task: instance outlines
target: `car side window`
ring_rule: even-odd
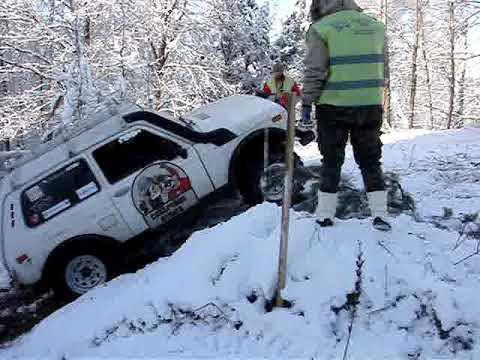
[[[21,199],[22,209],[26,223],[30,227],[35,227],[47,221],[70,208],[92,196],[100,191],[100,187],[96,179],[85,160],[81,159],[49,175],[22,192]]]
[[[170,161],[176,158],[180,154],[181,147],[173,141],[166,139],[144,130],[133,130],[102,146],[93,152],[93,156],[109,182],[113,184],[141,169],[150,164],[161,160]]]

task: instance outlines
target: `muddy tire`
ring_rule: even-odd
[[[250,205],[255,205],[265,201],[281,204],[283,197],[283,184],[284,170],[282,174],[281,168],[284,168],[284,154],[272,154],[272,160],[268,169],[278,170],[277,178],[279,176],[280,187],[278,183],[274,184],[276,191],[274,190],[275,196],[267,195],[265,190],[262,186],[262,179],[264,172],[264,166],[263,159],[260,158],[255,161],[251,161],[243,170],[242,175],[242,181],[239,190],[246,203]],[[301,191],[301,186],[294,183],[293,194],[297,193]],[[301,166],[302,163],[299,157],[295,153],[295,166]]]

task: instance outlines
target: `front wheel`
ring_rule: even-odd
[[[283,159],[284,155],[276,155],[273,159],[267,169],[264,169],[263,159],[251,163],[243,171],[240,191],[245,201],[251,205],[255,205],[265,201],[279,204],[283,201],[284,184],[284,180],[286,172],[286,167]],[[302,191],[302,185],[294,180],[292,194],[293,197]],[[294,153],[294,162],[296,168],[302,165],[300,158]]]

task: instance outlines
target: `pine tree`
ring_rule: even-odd
[[[268,70],[271,64],[270,56],[271,48],[269,37],[271,22],[268,5],[259,6],[255,0],[218,0],[212,10],[210,17],[216,24],[220,40],[217,47],[223,56],[225,77],[227,82],[238,87],[239,91],[250,92],[260,84],[264,75]]]
[[[305,46],[306,33],[309,23],[309,18],[307,10],[307,4],[306,0],[297,0],[293,13],[283,22],[281,32],[274,44],[276,52],[275,60],[283,63],[289,70],[290,74],[299,80],[302,79],[304,67],[304,60],[306,53],[306,44]]]

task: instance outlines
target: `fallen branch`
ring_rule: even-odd
[[[394,253],[381,241],[378,241],[377,244],[381,247],[391,256],[396,260],[398,260],[398,259]]]
[[[358,245],[359,253],[357,257],[356,266],[356,275],[357,279],[355,283],[355,289],[353,293],[347,295],[347,303],[345,304],[345,308],[350,314],[350,321],[348,329],[348,335],[346,344],[344,349],[343,360],[346,360],[353,330],[353,328],[357,313],[357,309],[360,302],[360,298],[362,291],[362,278],[363,266],[365,263],[363,256],[362,244],[359,240]]]

